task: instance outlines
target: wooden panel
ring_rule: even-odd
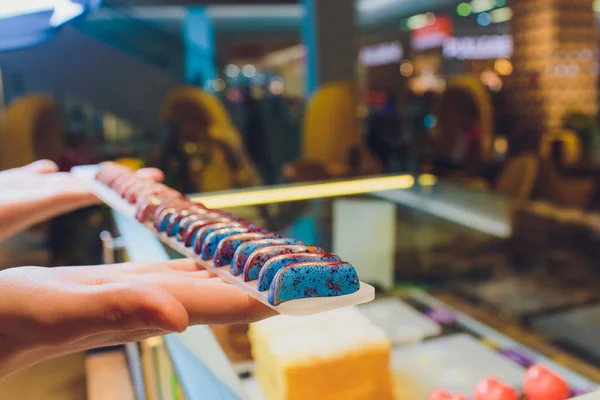
[[[90,354],[86,356],[85,364],[87,384],[87,400],[111,400],[115,399],[124,400],[135,400],[134,392],[125,355],[123,351],[113,351],[109,352]]]

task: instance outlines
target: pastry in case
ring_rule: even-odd
[[[253,358],[255,362],[255,375],[258,380],[267,400],[305,400],[309,399],[330,400],[393,400],[393,386],[390,365],[391,342],[383,330],[373,324],[354,307],[350,307],[304,317],[279,316],[259,322],[251,324],[248,332]]]

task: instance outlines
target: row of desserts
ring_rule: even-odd
[[[543,365],[538,364],[532,366],[527,370],[523,386],[523,391],[527,400],[565,400],[569,398],[571,394],[569,387],[564,379]],[[474,400],[522,400],[521,395],[512,387],[494,378],[491,377],[482,379],[477,385],[475,389]],[[432,394],[428,400],[468,400],[463,396],[449,393],[443,390],[439,390]]]
[[[319,247],[305,244],[296,239],[286,238],[220,210],[206,208],[201,204],[190,201],[187,197],[163,184],[141,177],[127,168],[117,164],[108,162],[100,165],[96,179],[116,192],[125,200],[136,207],[136,219],[142,223],[152,225],[157,233],[161,233],[180,242],[205,261],[212,261],[215,267],[228,267],[232,275],[241,276],[244,282],[257,281],[257,291],[268,291],[268,301],[274,306],[290,300],[314,297],[330,297],[350,294],[359,290],[360,284],[354,267],[334,254],[328,253]]]

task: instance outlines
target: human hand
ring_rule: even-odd
[[[72,174],[64,172],[58,172],[58,167],[54,162],[47,160],[40,160],[26,166],[0,172],[0,241],[22,230],[56,216],[99,203],[99,201],[87,185]],[[161,181],[164,177],[161,171],[154,169],[142,169],[136,173],[151,180]]]
[[[158,263],[130,263],[88,267],[68,267],[56,268],[24,267],[0,271],[0,378],[34,364],[57,356],[93,348],[120,344],[174,332],[184,331],[189,325],[202,324],[243,323],[259,320],[276,314],[273,310],[197,265],[190,259]]]

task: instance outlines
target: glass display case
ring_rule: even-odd
[[[600,302],[595,290],[597,278],[588,253],[570,245],[559,245],[550,249],[532,246],[524,253],[521,240],[514,237],[522,210],[532,205],[515,204],[502,195],[436,180],[432,175],[402,176],[276,187],[190,196],[208,206],[222,208],[270,230],[320,246],[339,255],[353,264],[362,280],[372,283],[378,289],[375,301],[358,307],[361,313],[385,330],[393,344],[391,367],[398,399],[426,400],[435,389],[445,389],[472,398],[475,385],[482,377],[495,376],[521,392],[526,371],[533,364],[543,364],[567,381],[572,397],[596,391],[600,382],[600,356],[596,356],[599,342],[597,338]],[[253,363],[245,326],[195,326],[183,333],[152,339],[128,348],[130,364],[138,389],[138,398],[157,399],[265,399],[262,389],[253,376]],[[155,261],[178,257],[159,242],[155,235],[136,222],[114,213],[114,219],[130,260],[137,261]],[[595,238],[593,225],[585,238],[591,241]],[[595,215],[584,215],[584,221],[594,220]],[[554,210],[555,215],[572,211]]]

